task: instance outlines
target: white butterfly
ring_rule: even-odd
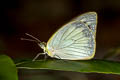
[[[50,56],[51,57],[57,58],[59,59],[76,60],[87,60],[93,58],[95,54],[96,43],[95,39],[96,37],[96,33],[97,17],[97,13],[95,12],[89,12],[85,13],[77,17],[70,22],[66,24],[56,31],[48,41],[47,43],[42,42],[38,41],[41,43],[37,44],[44,50],[44,53],[39,53],[33,60],[33,61],[41,54],[46,54]],[[26,34],[30,36],[32,35]]]

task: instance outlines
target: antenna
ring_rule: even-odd
[[[29,39],[23,38],[21,38],[19,39],[29,41],[36,42],[36,40]]]
[[[39,43],[37,42],[41,43],[41,41],[33,36],[27,33],[24,34],[26,35],[34,39],[34,40],[31,39],[21,38],[21,40],[25,40],[35,42]]]
[[[33,36],[27,33],[25,33],[26,35],[34,39],[39,42],[42,42],[40,40]]]

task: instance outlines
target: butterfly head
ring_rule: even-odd
[[[41,42],[37,44],[40,46],[40,49],[41,47],[44,51],[46,44],[45,42]]]

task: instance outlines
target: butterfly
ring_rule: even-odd
[[[88,60],[93,58],[95,54],[96,44],[96,34],[97,18],[97,13],[95,12],[88,12],[86,13],[85,13],[75,18],[68,23],[66,24],[56,31],[48,41],[47,43],[43,42],[42,42],[36,38],[29,34],[25,34],[29,36],[30,36],[35,39],[39,42],[38,45],[43,49],[44,53],[40,53],[32,60],[35,61],[37,59],[40,54],[46,54],[51,57],[59,59],[74,60]]]

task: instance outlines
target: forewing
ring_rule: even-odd
[[[95,34],[92,29],[91,27],[91,30],[85,22],[84,23],[82,18],[81,16],[77,18],[76,17],[76,21],[75,19],[71,22],[65,25],[56,32],[50,39],[47,44],[47,48],[48,52],[50,52],[52,55],[49,56],[62,59],[77,60],[83,59],[87,60],[85,59],[90,59],[94,56],[95,52],[95,37],[94,33]],[[81,15],[83,16],[86,14]],[[78,20],[79,19],[81,20]]]
[[[85,13],[78,17],[72,20],[74,20],[77,21],[75,20],[81,21],[87,25],[88,25],[89,29],[91,29],[93,31],[94,35],[96,35],[96,31],[97,21],[97,13],[95,12],[89,12]]]

